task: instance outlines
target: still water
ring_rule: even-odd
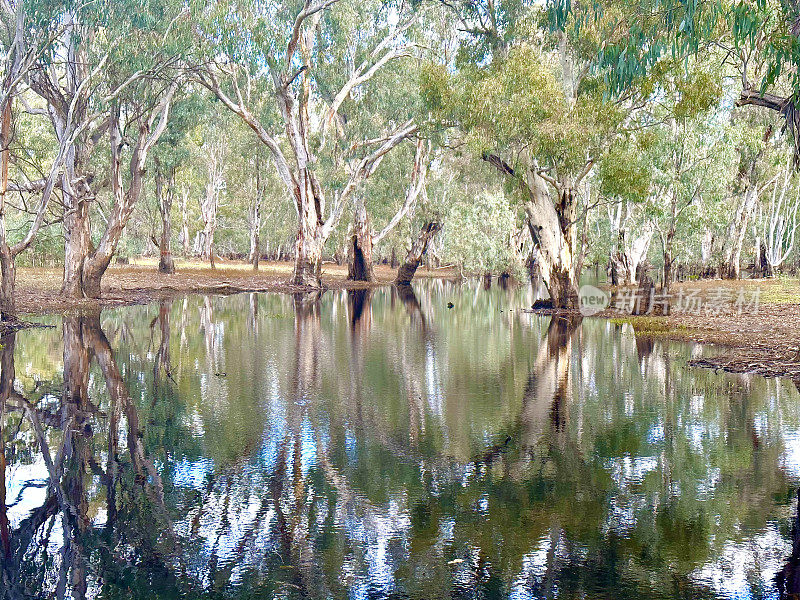
[[[530,290],[425,282],[411,290],[329,291],[320,298],[269,294],[183,298],[158,304],[41,320],[53,328],[25,330],[2,340],[0,383],[4,498],[0,498],[2,598],[779,598],[781,577],[792,579],[793,527],[800,476],[800,396],[792,382],[722,374],[685,366],[705,348],[637,339],[631,327],[603,320],[554,319],[522,312],[532,301]]]

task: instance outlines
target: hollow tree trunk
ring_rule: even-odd
[[[167,274],[175,274],[175,266],[171,248],[172,224],[171,212],[173,199],[173,189],[174,174],[167,178],[166,183],[169,189],[164,190],[164,177],[160,171],[160,166],[156,160],[156,172],[155,179],[157,196],[162,226],[159,244],[159,252],[160,256],[159,265],[159,272]]]
[[[371,282],[373,278],[372,254],[373,240],[370,221],[362,198],[357,197],[354,202],[356,206],[354,216],[354,230],[351,237],[348,276],[348,280]]]
[[[766,244],[762,241],[759,246],[758,257],[758,269],[762,277],[766,278],[770,278],[774,276],[774,271],[768,259]]]
[[[435,222],[428,222],[422,228],[420,233],[407,254],[404,262],[399,268],[395,282],[398,284],[409,284],[412,280],[416,271],[419,266],[431,239],[442,229],[442,224]]]

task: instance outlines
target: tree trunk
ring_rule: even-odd
[[[217,179],[212,177],[206,187],[206,193],[205,197],[201,202],[201,215],[204,225],[202,233],[202,246],[200,249],[201,259],[210,262],[212,268],[215,268],[214,259],[214,237],[216,228],[217,210]]]
[[[663,251],[663,276],[662,289],[664,293],[668,293],[673,279],[673,268],[674,258],[672,252],[672,236],[668,234]]]
[[[321,214],[321,206],[318,200],[314,198],[311,184],[307,182],[305,196],[298,190],[297,196],[302,198],[298,204],[299,214],[299,227],[295,245],[294,270],[291,283],[296,286],[316,288],[322,288],[321,278],[322,254],[324,245],[323,226]]]
[[[0,244],[0,318],[5,321],[10,315],[12,318],[15,313],[15,282],[16,270],[15,259],[8,244]]]
[[[158,201],[162,227],[159,245],[160,256],[159,267],[159,272],[167,274],[175,274],[175,266],[171,250],[172,222],[171,213],[173,198],[173,191],[174,173],[168,178],[166,182],[169,189],[164,190],[164,178],[160,171],[160,166],[156,160],[156,173],[155,177],[156,189],[156,194]]]
[[[577,290],[575,280],[571,272],[567,269],[563,269],[555,267],[551,269],[548,287],[554,307],[561,308],[571,308],[577,306],[578,302]]]
[[[554,204],[550,197],[543,179],[533,173],[533,181],[525,187],[529,195],[529,201],[526,205],[528,224],[533,242],[538,249],[537,257],[540,267],[539,271],[551,297],[552,307],[557,308],[575,308],[578,303],[578,291],[575,254],[576,236],[575,216],[576,208],[574,190],[568,185],[561,184],[557,190],[558,202]]]
[[[181,239],[182,249],[184,257],[190,256],[191,252],[191,244],[189,234],[188,202],[189,198],[188,190],[184,189],[181,194],[179,205],[181,216]]]
[[[261,164],[258,156],[256,156],[255,168],[256,180],[256,192],[254,200],[251,204],[249,211],[250,241],[250,249],[248,259],[254,270],[258,270],[260,257],[260,243],[261,213],[263,194],[261,176]]]
[[[419,235],[406,256],[404,263],[399,268],[395,282],[398,284],[410,284],[416,271],[419,266],[431,239],[442,229],[442,224],[435,222],[428,222],[423,226]]]
[[[354,215],[354,230],[351,238],[348,276],[348,280],[369,282],[373,281],[373,265],[372,255],[373,239],[370,221],[362,198],[358,197],[354,201],[356,207]]]
[[[766,278],[770,278],[774,276],[774,271],[767,257],[767,251],[766,244],[762,241],[759,246],[758,257],[758,269],[762,277]]]
[[[261,255],[260,246],[260,237],[258,234],[258,230],[253,229],[251,232],[249,261],[253,268],[253,270],[259,270],[260,253]]]
[[[722,267],[722,278],[735,280],[740,278],[740,267],[741,253],[750,218],[756,206],[758,198],[756,186],[752,183],[745,193],[744,201],[740,203],[728,228],[728,234],[725,245],[724,254],[724,261]]]
[[[63,278],[61,294],[73,298],[80,298],[87,297],[84,288],[84,268],[86,259],[93,249],[90,237],[88,214],[89,210],[89,203],[83,197],[72,197],[65,193],[65,203],[67,213],[64,218],[65,249]]]
[[[2,319],[14,314],[15,258],[9,245],[7,237],[5,214],[8,183],[10,156],[10,147],[12,133],[11,110],[12,97],[10,95],[2,107],[0,118],[0,311]]]
[[[292,283],[297,286],[319,288],[321,287],[321,271],[323,242],[319,231],[306,231],[301,226],[295,246],[295,262]]]

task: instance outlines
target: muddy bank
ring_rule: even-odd
[[[754,373],[770,377],[789,377],[800,383],[800,282],[796,279],[771,279],[767,280],[723,281],[711,280],[676,284],[672,291],[673,308],[681,298],[683,312],[674,311],[668,316],[648,316],[630,317],[611,310],[605,311],[598,316],[631,324],[637,336],[656,337],[715,345],[719,351],[717,355],[692,361],[691,365],[724,370],[739,373]],[[707,304],[688,304],[685,299],[691,296],[707,299]],[[744,299],[737,305],[737,299]]]

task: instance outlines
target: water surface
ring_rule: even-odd
[[[529,289],[425,282],[413,289],[326,293],[321,297],[277,295],[195,296],[154,305],[44,319],[54,328],[29,330],[4,338],[0,359],[5,497],[0,499],[3,564],[0,598],[779,598],[779,574],[789,573],[796,488],[800,487],[800,394],[790,381],[721,374],[685,366],[703,348],[637,339],[631,327],[604,320],[551,318],[523,312],[533,299]]]

